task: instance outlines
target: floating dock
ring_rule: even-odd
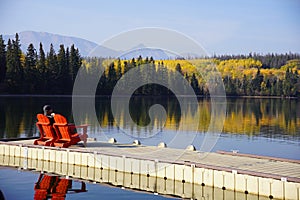
[[[133,144],[124,144],[89,141],[85,147],[79,145],[66,148],[49,147],[33,145],[33,140],[0,142],[0,165],[39,171],[46,173],[52,173],[72,178],[76,178],[94,182],[107,183],[122,187],[141,190],[166,195],[172,195],[184,198],[195,199],[274,199],[291,199],[300,200],[300,161],[228,152],[207,153],[196,151],[191,148],[187,150],[167,148],[152,146],[144,146],[137,143]]]

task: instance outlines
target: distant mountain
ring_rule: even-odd
[[[129,51],[125,52],[127,53],[123,53],[119,56],[121,60],[122,59],[130,59],[134,57],[136,58],[141,55],[144,58],[149,57],[147,58],[153,57],[154,60],[162,60],[173,59],[173,56],[169,55],[164,51],[160,49],[151,48],[147,48],[143,47],[145,48],[139,48],[133,49]]]
[[[140,54],[144,58],[149,57],[150,59],[151,55],[155,60],[163,59],[162,60],[170,59],[174,59],[175,56],[165,51],[160,49],[148,48],[144,45],[140,44],[135,47],[125,51],[116,51],[112,49],[102,46],[90,41],[83,39],[75,37],[65,36],[44,32],[25,31],[18,33],[20,38],[21,48],[23,52],[26,52],[28,47],[31,42],[38,51],[39,47],[39,43],[42,42],[44,51],[49,52],[51,42],[52,43],[56,52],[58,52],[60,44],[64,44],[65,48],[70,47],[73,43],[77,49],[78,48],[81,55],[84,56],[109,57],[114,58],[119,57],[122,59],[130,59],[134,57],[137,58]],[[7,44],[8,39],[15,39],[15,34],[12,35],[3,35],[3,38]]]
[[[26,52],[28,47],[31,42],[38,51],[39,47],[39,43],[42,42],[44,51],[47,52],[49,51],[51,42],[53,45],[55,50],[58,51],[61,44],[64,44],[65,47],[70,47],[73,43],[77,49],[78,48],[82,56],[87,56],[91,50],[92,50],[99,45],[95,43],[87,40],[75,37],[63,36],[61,35],[44,32],[25,31],[23,32],[18,33],[19,35],[21,46],[22,52]],[[7,42],[9,38],[12,39],[16,38],[14,33],[13,35],[5,35],[4,34],[3,39]]]
[[[116,51],[114,50],[100,45],[93,49],[89,54],[89,56],[94,57],[108,57],[115,58],[120,57],[118,58],[125,60],[123,59],[129,60],[127,59],[137,58],[141,55],[144,58],[149,57],[147,58],[153,57],[154,60],[160,60],[173,59],[177,56],[175,56],[165,51],[160,49],[150,48],[146,47],[144,44],[140,44],[128,50],[124,51]]]

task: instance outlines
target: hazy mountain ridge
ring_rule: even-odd
[[[40,41],[43,45],[44,52],[48,52],[50,48],[50,44],[52,43],[56,52],[59,50],[59,47],[62,43],[65,47],[70,47],[73,43],[77,49],[78,48],[82,56],[87,56],[94,48],[98,46],[99,45],[95,43],[87,40],[75,37],[61,35],[44,32],[27,31],[23,31],[23,32],[18,33],[20,38],[21,48],[23,52],[26,52],[29,44],[30,44],[31,42],[38,51],[39,47]],[[11,35],[4,35],[3,38],[7,44],[8,38],[13,39],[15,38],[15,34]]]
[[[130,59],[133,57],[138,57],[140,54],[143,58],[152,56],[155,60],[164,59],[162,60],[169,59],[174,59],[174,55],[171,56],[170,54],[160,49],[154,49],[148,48],[141,44],[133,48],[126,51],[118,51],[99,45],[96,43],[91,41],[76,37],[59,35],[60,34],[55,34],[44,32],[24,31],[19,33],[18,32],[20,40],[21,48],[23,52],[27,52],[27,49],[30,43],[32,43],[38,52],[40,41],[43,45],[44,52],[48,52],[50,48],[50,44],[52,43],[56,52],[58,52],[60,46],[62,43],[65,47],[70,47],[73,43],[77,49],[78,48],[81,55],[82,56],[110,57],[113,58],[119,57],[122,59]],[[3,35],[3,39],[5,40],[5,43],[7,43],[8,39],[15,39],[15,34],[10,35]]]

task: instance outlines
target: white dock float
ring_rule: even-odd
[[[4,166],[8,166],[57,174],[74,178],[83,179],[89,181],[107,183],[128,188],[137,189],[162,194],[179,196],[183,198],[200,199],[206,195],[206,197],[218,195],[224,199],[240,199],[238,196],[249,199],[292,199],[299,200],[300,196],[300,161],[273,158],[260,156],[256,157],[241,154],[227,155],[224,153],[209,153],[204,156],[199,156],[202,152],[192,151],[187,151],[176,149],[164,148],[135,145],[129,147],[113,144],[103,146],[104,143],[94,143],[89,148],[77,147],[67,148],[45,147],[21,143],[22,141],[16,142],[0,142],[0,165]],[[159,153],[149,155],[143,153],[152,150],[156,148]],[[180,155],[176,160],[171,157],[175,155]],[[223,193],[226,189],[226,198]]]

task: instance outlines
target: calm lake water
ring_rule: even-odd
[[[296,159],[300,159],[300,101],[295,99],[264,99],[242,98],[228,98],[227,102],[226,115],[222,133],[212,151],[223,150],[229,151],[234,150],[239,150],[240,152]],[[105,140],[111,137],[115,137],[119,143],[130,143],[135,139],[141,140],[142,144],[151,145],[156,145],[160,142],[168,143],[174,138],[177,133],[181,131],[185,134],[194,134],[195,136],[192,141],[196,148],[199,148],[205,135],[210,123],[211,113],[211,104],[210,99],[198,99],[198,108],[200,112],[198,132],[191,133],[191,130],[180,130],[178,127],[181,121],[187,124],[195,117],[192,110],[185,111],[181,111],[179,103],[175,98],[149,97],[133,97],[130,102],[129,106],[130,110],[130,116],[135,123],[135,127],[131,124],[126,125],[117,122],[124,122],[126,117],[122,108],[118,113],[116,121],[111,111],[111,99],[107,97],[97,97],[95,100],[95,110],[98,121],[93,121],[89,116],[83,115],[79,122],[90,124],[88,131],[89,136],[101,140]],[[40,135],[35,125],[37,113],[42,113],[42,106],[49,103],[54,108],[54,112],[62,114],[68,118],[69,122],[73,122],[72,113],[72,97],[48,97],[0,97],[0,138],[19,138],[36,136]],[[150,123],[150,119],[147,113],[150,107],[155,104],[160,104],[166,109],[166,115],[165,123],[160,125],[160,119],[154,117],[154,121],[161,130],[154,134],[142,127]],[[121,97],[118,101],[124,101]],[[87,99],[82,98],[83,102]],[[119,129],[121,125],[123,130]]]
[[[300,101],[295,99],[265,99],[243,98],[228,98],[226,104],[226,116],[223,126],[223,130],[215,145],[213,145],[212,151],[224,150],[227,151],[238,150],[242,153],[246,153],[294,159],[300,160]],[[178,102],[175,98],[135,97],[131,99],[129,104],[130,116],[137,125],[126,124],[128,117],[121,108],[118,112],[117,116],[114,116],[111,110],[111,102],[109,97],[96,97],[95,102],[95,111],[97,118],[96,122],[87,115],[83,115],[80,119],[80,123],[85,123],[89,124],[88,133],[90,137],[98,138],[96,140],[106,140],[111,137],[115,137],[119,143],[131,143],[135,139],[139,139],[142,144],[151,145],[156,145],[160,142],[170,143],[178,133],[188,137],[193,134],[192,143],[198,150],[201,146],[206,135],[211,119],[211,104],[210,99],[200,98],[196,106],[200,111],[198,131],[194,132],[191,130],[181,130],[179,126],[182,122],[189,125],[195,117],[192,104],[190,109],[182,111]],[[37,113],[42,113],[42,107],[46,104],[51,104],[54,108],[54,112],[62,114],[67,117],[70,122],[73,122],[72,113],[72,97],[46,97],[0,97],[0,138],[19,138],[30,137],[39,135],[38,131],[35,125]],[[26,193],[32,200],[33,192],[33,186],[39,175],[25,172],[15,176],[16,171],[0,168],[0,185],[2,192],[14,195],[9,188],[13,186],[19,188],[23,191],[27,186],[31,193]],[[167,112],[164,124],[159,117],[154,116],[151,122],[148,112],[150,107],[156,104],[161,104]],[[116,199],[123,194],[123,190],[112,188],[107,189],[107,186],[88,184],[86,188],[90,191],[100,192],[101,188],[109,193],[117,195]],[[135,192],[129,192],[129,198],[152,198],[157,199],[157,196],[146,196],[149,194],[137,194],[142,196],[135,197]],[[96,195],[101,193],[88,192],[73,195],[72,199],[77,199],[78,196],[86,198],[88,193],[91,195]],[[150,121],[158,130],[155,134],[142,126],[149,125]],[[18,179],[22,179],[23,184],[14,184]],[[12,180],[3,185],[3,179]],[[24,176],[28,180],[28,184],[23,181]],[[122,97],[118,101],[123,102]],[[5,174],[11,174],[12,178]],[[86,101],[83,97],[82,101]]]

